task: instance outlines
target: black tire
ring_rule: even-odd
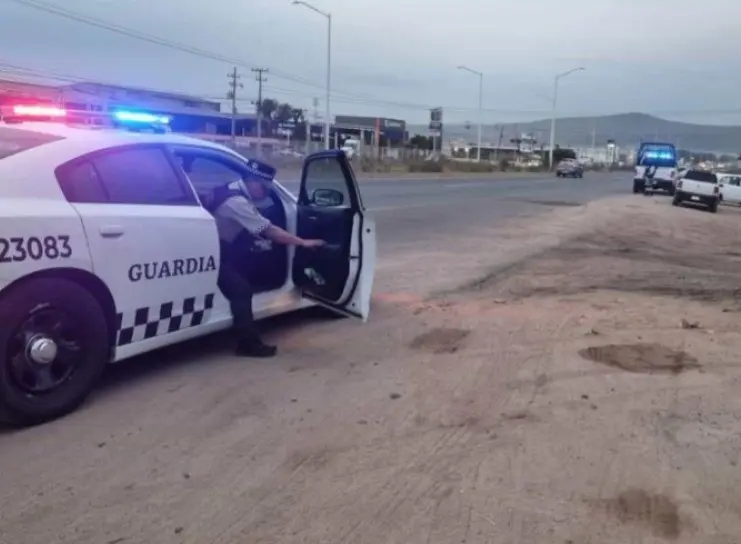
[[[682,204],[682,199],[678,196],[680,195],[675,194],[672,201],[672,205],[675,206],[680,206],[681,202]]]
[[[634,182],[633,186],[633,190],[634,194],[644,193],[645,191],[645,185],[642,185],[639,183]]]
[[[708,211],[711,213],[717,213],[718,209],[718,201],[717,201],[708,206]]]
[[[68,414],[82,404],[94,388],[110,357],[110,348],[105,314],[95,298],[81,286],[65,279],[49,278],[40,278],[26,281],[11,289],[0,301],[0,363],[0,420],[15,426],[28,426],[43,423]],[[69,325],[75,329],[79,355],[70,358],[70,375],[53,388],[38,395],[22,387],[14,374],[9,354],[14,347],[19,345],[16,335],[20,326],[41,312],[54,312],[69,318]]]

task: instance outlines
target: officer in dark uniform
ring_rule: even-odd
[[[306,248],[316,248],[325,245],[324,241],[302,239],[274,225],[260,214],[254,203],[267,198],[272,190],[276,169],[262,161],[250,160],[247,165],[247,172],[244,178],[216,190],[212,201],[208,206],[216,220],[221,245],[221,259],[218,283],[220,290],[230,302],[235,327],[239,332],[240,337],[237,349],[237,355],[252,357],[273,357],[276,353],[276,347],[265,344],[260,339],[254,320],[252,305],[253,289],[239,264],[250,258],[246,253],[258,242],[268,240],[279,244],[300,246]]]

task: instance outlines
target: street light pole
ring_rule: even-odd
[[[585,67],[578,67],[562,73],[555,76],[554,81],[554,85],[552,101],[552,106],[550,130],[549,161],[549,170],[553,170],[553,164],[555,140],[556,116],[558,92],[558,87],[560,79],[578,71],[584,71]]]
[[[483,73],[464,66],[459,66],[458,69],[463,70],[478,76],[479,78],[479,99],[478,103],[479,117],[478,127],[477,148],[477,162],[481,161],[482,132],[483,112]]]
[[[331,49],[332,27],[332,17],[331,13],[323,11],[304,1],[300,0],[293,0],[292,5],[302,5],[327,19],[327,47],[326,70],[326,112],[324,137],[325,141],[325,149],[331,149],[330,138],[330,129],[331,125],[330,108],[331,80]]]

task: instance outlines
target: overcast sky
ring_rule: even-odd
[[[461,63],[484,73],[484,102],[486,123],[548,118],[555,74],[580,66],[587,69],[563,79],[559,88],[559,115],[585,115],[639,111],[690,122],[741,124],[741,0],[730,0],[488,0],[310,0],[314,6],[333,13],[333,75],[332,114],[384,115],[414,122],[425,121],[429,107],[444,106],[446,122],[477,121],[478,77],[456,69]],[[292,0],[42,0],[50,4],[236,60],[243,75],[240,109],[247,112],[258,91],[250,67],[270,68],[265,95],[313,110],[313,99],[318,97],[320,111],[324,110],[327,20],[303,7],[290,5]],[[226,92],[229,63],[204,58],[145,42],[18,5],[14,0],[0,0],[0,62],[71,77],[190,93],[201,96],[220,97]]]

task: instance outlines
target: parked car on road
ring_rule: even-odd
[[[111,122],[124,120],[131,130],[110,130],[72,121],[88,112],[72,112],[44,105],[0,107],[4,123],[0,123],[0,330],[0,421],[29,426],[56,418],[73,411],[91,393],[105,365],[231,327],[233,318],[230,302],[221,291],[219,277],[223,259],[216,220],[206,205],[235,180],[253,179],[256,167],[250,160],[219,144],[166,132],[167,117],[139,112],[113,112]],[[320,238],[328,243],[320,249],[267,244],[259,235],[245,237],[243,255],[233,257],[234,267],[252,287],[254,318],[260,319],[316,305],[365,321],[369,316],[375,261],[375,224],[363,205],[359,188],[344,152],[329,150],[306,156],[297,196],[277,182],[271,184],[260,213],[271,223],[301,238]]]
[[[677,181],[676,188],[672,204],[678,206],[686,202],[688,203],[705,205],[710,213],[716,213],[720,199],[720,190],[717,177],[714,173],[702,170],[689,170],[684,174],[683,178]]]
[[[557,177],[566,177],[583,178],[583,167],[579,161],[575,159],[563,159],[557,166],[556,173]]]

